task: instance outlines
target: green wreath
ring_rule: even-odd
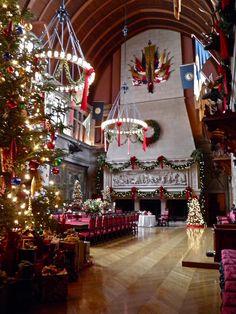
[[[153,135],[149,137],[146,137],[146,142],[147,146],[148,146],[154,143],[159,139],[160,135],[160,130],[161,130],[159,125],[157,121],[153,120],[145,120],[146,124],[147,122],[148,127],[151,127],[153,130]],[[139,140],[141,140],[141,142],[143,142],[143,138]]]

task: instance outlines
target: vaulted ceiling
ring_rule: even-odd
[[[212,21],[211,15],[214,9],[213,4],[214,0],[182,0],[180,19],[178,20],[174,17],[173,10],[173,0],[39,0],[20,0],[19,2],[22,8],[27,8],[35,14],[34,31],[38,36],[44,29],[44,25],[48,24],[63,2],[69,15],[74,29],[80,42],[81,47],[87,61],[94,67],[96,72],[98,72],[111,55],[118,49],[124,40],[122,29],[124,25],[125,15],[128,26],[128,39],[146,30],[156,28],[167,29],[177,31],[189,36],[192,34],[196,35],[199,39],[203,39],[203,33],[210,33]]]

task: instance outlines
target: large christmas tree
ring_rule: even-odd
[[[195,197],[194,197],[188,201],[188,210],[189,208],[187,220],[186,222],[188,227],[203,227],[205,223],[202,215],[199,202],[197,198]]]
[[[29,22],[30,12],[22,12],[16,0],[0,1],[0,123],[0,221],[3,226],[11,227],[34,228],[36,219],[42,214],[34,208],[36,192],[42,190],[43,182],[40,170],[46,164],[57,165],[61,151],[55,148],[55,133],[60,126],[54,123],[51,113],[46,113],[45,102],[46,92],[53,91],[53,88],[44,77],[46,67],[45,60],[38,58],[41,51],[39,40],[31,33],[32,26]]]

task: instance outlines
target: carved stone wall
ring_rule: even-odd
[[[151,171],[145,171],[141,169],[133,169],[128,168],[124,170],[119,173],[113,173],[106,169],[104,173],[104,186],[108,186],[112,187],[116,191],[129,191],[133,186],[142,191],[146,192],[155,190],[162,186],[169,192],[180,192],[184,190],[190,186],[194,191],[194,193],[198,194],[200,190],[198,175],[198,167],[196,163],[190,167],[186,169],[180,170],[175,170],[171,168],[167,167],[162,168],[158,168]]]

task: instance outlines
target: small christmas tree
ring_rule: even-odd
[[[188,208],[189,208],[187,220],[186,222],[188,227],[203,227],[205,223],[202,215],[199,202],[196,196],[195,198],[190,199],[188,203]]]
[[[80,210],[82,205],[82,198],[81,185],[79,180],[76,180],[74,184],[73,192],[72,196],[73,200],[70,207],[74,210]]]
[[[103,191],[103,200],[111,204],[112,202],[111,196],[110,189],[107,185]]]

